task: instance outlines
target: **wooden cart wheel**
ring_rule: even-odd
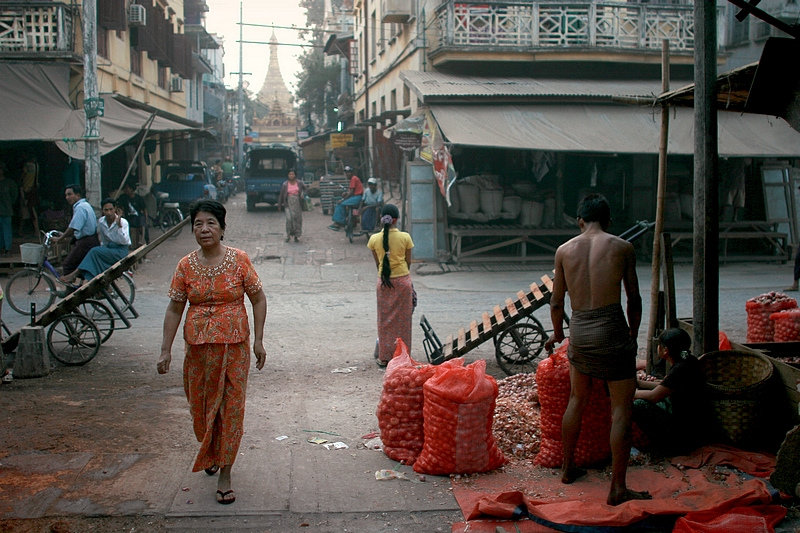
[[[56,359],[67,366],[82,365],[90,361],[98,352],[100,345],[100,334],[97,327],[93,321],[79,314],[66,314],[55,321],[51,326],[47,335],[47,342],[49,350]]]
[[[79,313],[93,321],[97,327],[100,335],[100,342],[103,343],[107,341],[114,331],[115,323],[112,312],[106,305],[99,301],[90,299],[80,304],[77,309]]]
[[[495,338],[496,359],[499,365],[507,375],[535,372],[539,362],[543,359],[544,347],[547,337],[544,329],[540,322],[534,317],[529,317],[527,321],[520,321],[504,330]]]

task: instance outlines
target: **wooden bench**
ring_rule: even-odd
[[[719,239],[720,243],[719,257],[721,262],[732,261],[775,261],[786,262],[789,256],[788,234],[777,231],[774,224],[756,221],[746,221],[744,222],[734,222],[720,223]],[[728,255],[728,244],[729,240],[762,240],[770,244],[774,253],[770,254],[748,254]],[[676,231],[665,230],[664,233],[670,233],[673,247],[683,240],[693,240],[693,231],[680,230]]]
[[[445,230],[449,237],[449,250],[451,258],[457,263],[464,261],[480,261],[489,259],[493,261],[515,261],[526,260],[537,261],[546,260],[551,261],[558,246],[579,233],[579,228],[538,228],[516,225],[469,224],[471,225],[451,225]],[[486,255],[488,252],[516,245],[517,253],[501,255]],[[539,255],[530,255],[529,251],[539,252]]]

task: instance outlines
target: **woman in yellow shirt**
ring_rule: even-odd
[[[394,355],[396,339],[400,337],[410,350],[411,345],[412,329],[413,295],[414,291],[409,271],[411,260],[411,250],[414,246],[410,235],[396,228],[396,224],[399,217],[399,210],[395,205],[387,204],[382,207],[380,223],[383,227],[382,231],[371,236],[367,246],[372,252],[379,275],[377,286],[377,319],[379,348],[377,365],[384,368]]]

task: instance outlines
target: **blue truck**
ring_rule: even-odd
[[[282,184],[287,178],[289,170],[295,170],[299,178],[303,176],[300,159],[294,149],[288,146],[279,144],[273,144],[253,148],[246,153],[243,176],[245,187],[247,211],[253,211],[258,203],[277,204]]]
[[[160,167],[160,181],[153,185],[153,191],[166,193],[170,196],[167,201],[179,203],[181,209],[185,214],[193,201],[203,199],[217,199],[217,193],[212,174],[206,163],[202,161],[178,160],[166,160],[155,163]]]

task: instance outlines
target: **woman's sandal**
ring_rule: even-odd
[[[210,467],[205,469],[205,473],[211,476],[215,475],[219,470],[219,466],[218,465],[214,465]]]
[[[236,499],[235,493],[233,489],[225,491],[217,490],[216,493],[216,498],[218,503],[225,505],[234,503]]]

